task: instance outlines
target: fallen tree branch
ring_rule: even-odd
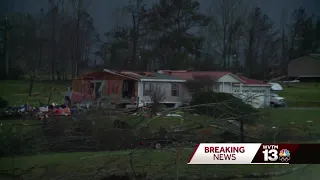
[[[17,168],[5,170],[0,170],[0,176],[5,177],[9,177],[13,178],[22,177],[22,176],[27,174],[31,172],[36,169],[45,169],[45,173],[48,169],[48,167],[46,166],[41,166],[37,165],[27,169],[23,169]],[[19,173],[14,173],[17,171],[19,171]]]
[[[229,101],[225,101],[223,102],[215,103],[211,103],[201,104],[190,106],[184,107],[170,108],[163,111],[161,115],[157,116],[154,117],[150,119],[147,122],[143,123],[139,124],[141,125],[137,125],[135,130],[139,130],[140,127],[146,124],[148,124],[152,121],[154,120],[162,117],[165,116],[166,113],[174,111],[186,109],[190,109],[196,107],[201,107],[206,106],[215,105],[227,102]]]

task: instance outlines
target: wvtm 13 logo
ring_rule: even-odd
[[[266,162],[270,161],[273,162],[279,160],[284,163],[288,162],[290,159],[290,151],[286,149],[281,149],[279,153],[278,146],[279,145],[263,145],[263,150],[262,152],[264,156],[264,161]]]

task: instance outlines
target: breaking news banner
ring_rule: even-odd
[[[320,158],[317,154],[320,149],[320,144],[273,144],[251,143],[200,143],[195,149],[189,160],[188,164],[320,164]]]

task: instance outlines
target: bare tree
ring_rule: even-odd
[[[268,70],[264,68],[269,66],[268,61],[273,58],[272,55],[275,56],[274,52],[277,53],[280,51],[273,49],[276,47],[280,48],[276,42],[279,40],[278,35],[278,31],[275,30],[274,24],[267,15],[263,13],[259,7],[255,7],[248,15],[246,25],[247,25],[244,42],[245,46],[246,64],[245,62],[246,68],[246,72],[247,76],[260,76],[260,78],[264,76],[264,71]],[[261,68],[254,68],[259,67]]]
[[[51,60],[51,79],[54,80],[55,80],[55,65],[57,57],[56,58],[57,50],[56,33],[56,29],[57,19],[59,11],[58,6],[59,8],[60,0],[49,0],[50,6],[51,24]]]
[[[283,9],[282,9],[281,26],[281,47],[282,45],[281,50],[281,62],[287,62],[288,56],[288,31],[287,33],[288,28],[286,27],[288,27],[287,20],[287,14],[285,10]]]
[[[132,51],[132,53],[131,64],[134,65],[136,64],[136,61],[138,46],[140,34],[141,25],[143,18],[143,13],[145,12],[144,8],[145,4],[144,4],[143,0],[134,0],[136,1],[132,4],[127,5],[129,6],[124,6],[131,15],[132,19],[132,31],[130,32],[131,34],[131,41],[130,45],[132,45],[132,47],[130,47],[130,51]]]
[[[7,17],[6,16],[2,24],[2,21],[1,24],[0,31],[3,35],[3,48],[2,48],[5,59],[4,63],[5,71],[6,78],[8,78],[9,74],[9,52],[8,48],[9,40],[9,30],[11,29],[10,26],[12,25],[10,25]]]
[[[291,22],[289,26],[290,30],[289,31],[290,35],[290,39],[289,54],[287,62],[293,58],[294,56],[295,50],[297,47],[297,41],[299,41],[301,37],[302,27],[303,29],[303,24],[306,20],[308,17],[304,8],[300,7],[300,8],[293,11],[292,16]]]
[[[152,110],[151,111],[152,115],[156,114],[158,112],[160,105],[166,97],[165,90],[161,86],[156,84],[152,84],[150,95],[150,99],[152,104],[151,107]]]
[[[72,4],[73,14],[76,23],[75,24],[75,30],[74,28],[75,34],[75,55],[74,53],[73,58],[72,69],[75,71],[72,71],[72,76],[78,76],[79,74],[79,64],[83,56],[82,48],[84,48],[83,44],[81,45],[83,42],[81,36],[83,35],[82,33],[82,29],[81,24],[82,26],[83,20],[87,17],[88,13],[86,13],[86,8],[91,4],[91,0],[70,0],[71,4]]]
[[[237,45],[240,40],[242,36],[243,18],[246,13],[245,6],[241,0],[220,0],[217,7],[215,2],[209,7],[208,14],[213,18],[209,24],[205,29],[205,34],[206,40],[205,45],[209,50],[214,49],[218,49],[219,53],[221,54],[222,62],[221,61],[222,68],[226,68],[230,66],[230,61],[234,59],[232,55],[237,51]]]

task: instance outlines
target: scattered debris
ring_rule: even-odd
[[[170,117],[183,117],[179,114],[168,114],[165,116]]]

